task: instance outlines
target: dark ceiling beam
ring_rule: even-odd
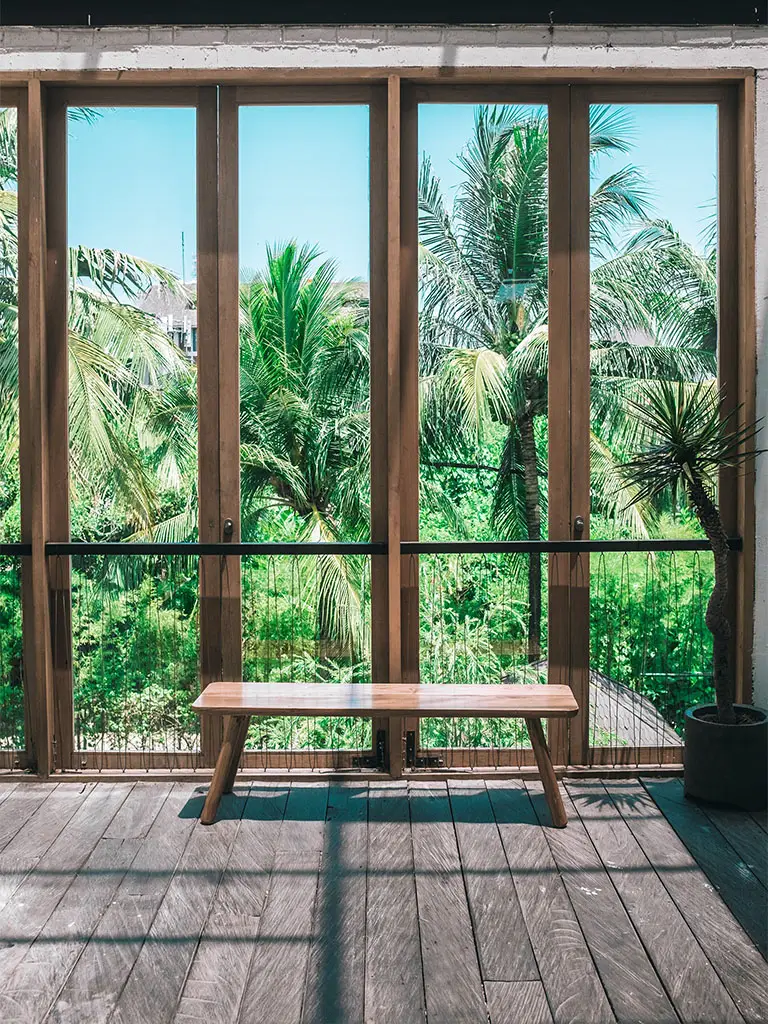
[[[639,0],[623,3],[618,0],[587,0],[578,3],[559,0],[467,0],[381,0],[367,3],[360,0],[285,0],[278,4],[271,0],[123,0],[5,0],[0,4],[0,25],[67,26],[180,25],[263,24],[462,24],[619,25],[649,26],[764,25],[768,20],[768,0]]]

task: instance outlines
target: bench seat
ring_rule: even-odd
[[[576,715],[579,709],[571,689],[565,685],[511,684],[490,685],[387,683],[358,684],[306,683],[275,683],[232,681],[215,681],[208,685],[192,706],[201,715],[229,716],[224,739],[201,817],[202,824],[213,824],[222,794],[231,791],[252,716],[365,717],[450,717],[523,718],[526,723],[554,825],[563,827],[567,821],[541,723],[541,718],[564,718]]]
[[[228,682],[211,682],[192,706],[200,714],[364,717],[381,716],[444,717],[570,717],[577,713],[578,707],[570,687],[558,685],[524,684],[502,684],[496,685],[383,683],[363,684]]]

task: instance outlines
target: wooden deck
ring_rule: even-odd
[[[222,801],[221,820],[209,829],[198,824],[204,788],[185,783],[0,784],[0,1018],[4,1023],[129,1024],[264,1022],[268,1024],[489,1024],[543,1024],[547,1022],[695,1022],[699,1024],[768,1020],[767,923],[768,835],[765,815],[703,810],[684,801],[679,780],[569,782],[562,788],[571,820],[567,830],[549,828],[540,786],[507,780],[360,784],[346,783],[243,784]]]

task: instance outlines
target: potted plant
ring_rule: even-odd
[[[758,454],[753,444],[759,425],[737,426],[736,411],[724,412],[724,393],[713,393],[712,383],[687,384],[666,382],[645,388],[641,402],[632,403],[638,419],[649,440],[646,449],[630,457],[621,469],[624,479],[634,489],[633,502],[652,499],[667,489],[684,489],[691,507],[712,548],[714,559],[714,585],[707,607],[705,622],[713,638],[713,672],[716,703],[692,707],[685,712],[685,791],[687,796],[753,810],[765,808],[768,796],[768,712],[735,702],[735,677],[730,653],[731,629],[728,614],[728,579],[729,545],[716,500],[716,481],[720,468],[742,466]]]

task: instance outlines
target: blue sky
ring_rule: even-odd
[[[279,107],[241,108],[240,118],[240,268],[256,269],[263,265],[265,245],[290,238],[316,243],[339,263],[339,277],[368,277],[368,109],[356,107]],[[119,249],[157,262],[181,274],[181,233],[185,235],[187,279],[194,278],[195,232],[195,112],[190,109],[107,109],[95,123],[71,122],[69,141],[69,242]],[[716,109],[709,105],[664,105],[632,106],[634,133],[632,153],[602,160],[597,170],[601,177],[630,162],[644,170],[653,191],[657,214],[671,220],[686,240],[696,243],[716,187]],[[449,200],[461,177],[453,162],[472,131],[473,106],[440,104],[420,108],[419,148],[429,153]]]

